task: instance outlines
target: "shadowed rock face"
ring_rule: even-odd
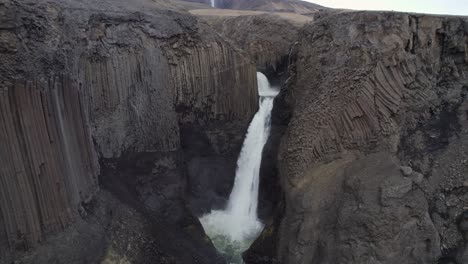
[[[209,16],[203,17],[213,28],[237,46],[246,51],[249,56],[256,64],[258,70],[268,75],[271,81],[273,81],[273,85],[280,85],[278,78],[284,77],[289,63],[289,57],[291,49],[298,38],[299,31],[304,22],[295,23],[292,19],[283,18],[270,14],[265,14],[261,15],[241,16],[235,17]]]
[[[253,64],[205,25],[200,23],[192,16],[174,11],[167,3],[147,1],[61,1],[52,2],[38,1],[0,1],[0,118],[0,133],[1,153],[0,196],[0,251],[3,262],[15,258],[15,250],[32,249],[55,233],[76,222],[51,242],[42,243],[41,250],[24,259],[26,264],[34,260],[34,254],[41,254],[40,262],[47,263],[68,259],[70,263],[78,263],[86,256],[90,263],[101,261],[107,249],[113,257],[138,263],[184,263],[194,258],[203,263],[221,262],[210,242],[206,240],[199,224],[186,207],[187,175],[186,165],[192,157],[185,149],[186,135],[201,126],[201,134],[210,138],[209,144],[216,155],[233,152],[240,147],[242,136],[227,142],[221,138],[229,133],[242,135],[257,107],[256,72]],[[98,244],[86,243],[90,236],[87,225],[102,242]],[[113,195],[99,192],[97,178],[100,173],[100,184]],[[106,228],[119,222],[125,223],[123,228]],[[95,220],[99,212],[99,221],[105,228],[97,228]],[[54,256],[50,255],[61,243],[62,249]],[[130,241],[136,242],[129,254]],[[98,211],[91,210],[95,200]],[[85,248],[74,252],[72,248]]]
[[[297,49],[297,60],[293,71],[294,81],[285,92],[292,107],[292,117],[281,141],[279,157],[279,174],[285,194],[285,213],[279,228],[277,258],[282,263],[432,263],[440,258],[457,263],[466,263],[465,241],[459,224],[466,208],[467,189],[463,186],[467,179],[467,148],[466,87],[468,82],[467,19],[388,13],[353,12],[331,15],[304,28]],[[270,234],[276,234],[272,223]],[[411,166],[410,170],[399,166]]]

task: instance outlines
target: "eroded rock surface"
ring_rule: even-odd
[[[352,12],[330,15],[304,27],[297,49],[297,60],[293,74],[296,82],[285,91],[292,103],[292,117],[281,143],[279,158],[280,177],[285,193],[285,214],[279,229],[279,244],[276,261],[287,263],[431,263],[444,259],[456,263],[466,263],[465,241],[459,223],[466,211],[467,189],[462,185],[468,176],[467,155],[467,88],[468,80],[467,19],[453,17],[449,18],[392,13]],[[413,168],[411,174],[402,172],[401,165]]]
[[[204,16],[203,18],[217,31],[232,42],[236,46],[247,52],[249,56],[256,64],[258,70],[268,75],[272,79],[285,73],[289,63],[289,57],[291,49],[299,38],[298,34],[300,29],[305,23],[305,21],[296,21],[292,19],[283,18],[273,14],[264,14],[260,15],[253,15],[232,17],[214,16]],[[309,21],[313,21],[311,17]]]
[[[3,120],[0,124],[1,160],[0,254],[2,263],[21,258],[27,263],[83,263],[99,263],[107,248],[109,254],[123,257],[112,260],[136,263],[185,263],[193,259],[201,263],[223,263],[205,236],[198,221],[187,208],[187,165],[191,157],[185,147],[185,129],[202,125],[202,135],[210,137],[209,146],[219,153],[231,152],[240,147],[241,139],[229,141],[223,138],[233,134],[242,136],[257,106],[256,77],[255,65],[195,17],[178,11],[165,1],[5,1],[0,1],[0,115]],[[102,241],[86,251],[62,251],[54,257],[60,239],[67,240],[71,235],[76,247],[84,246],[90,236]],[[102,224],[124,221],[121,228],[99,228],[85,219],[102,216]],[[42,252],[39,259],[20,252],[36,248],[40,243]],[[43,242],[68,227],[55,244],[48,246]],[[87,205],[96,201],[99,211],[88,210]],[[98,176],[100,185],[110,192],[111,198],[99,191]],[[82,230],[87,226],[96,231],[94,235]],[[138,233],[145,233],[144,237],[136,237]]]
[[[209,18],[209,22],[222,36],[191,15],[179,12],[167,1],[80,0],[28,1],[0,0],[0,206],[0,263],[83,263],[223,263],[188,207],[199,214],[222,207],[231,188],[237,156],[249,121],[257,107],[255,65],[278,79],[283,88],[275,103],[272,131],[262,166],[261,204],[265,202],[267,227],[245,256],[248,263],[462,263],[468,262],[468,152],[468,22],[465,18],[370,12],[314,12],[314,20],[300,29],[302,24],[270,14],[252,16]],[[294,1],[231,1],[229,8],[310,13]]]

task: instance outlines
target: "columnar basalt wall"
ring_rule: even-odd
[[[174,88],[175,92],[175,100],[178,107],[190,109],[189,113],[190,117],[185,117],[194,120],[199,119],[205,121],[222,119],[227,120],[241,120],[248,122],[256,110],[258,104],[257,100],[258,96],[257,94],[256,71],[254,66],[244,57],[225,43],[221,42],[213,42],[203,46],[196,46],[191,49],[189,54],[179,59],[171,69],[171,84]]]
[[[297,18],[293,16],[289,19],[272,14],[265,14],[261,15],[254,15],[233,17],[211,16],[203,17],[213,28],[226,38],[231,40],[234,44],[246,52],[252,60],[256,63],[257,69],[270,75],[274,73],[278,74],[286,70],[289,54],[292,47],[299,38],[298,34],[300,27],[304,25],[308,20],[312,21],[312,18],[305,17],[300,17],[302,20],[297,21]]]
[[[125,1],[74,1],[58,0],[53,2],[39,1],[0,1],[0,118],[1,168],[0,196],[0,256],[15,250],[28,249],[88,213],[83,207],[98,190],[99,158],[119,162],[128,154],[155,153],[155,160],[129,160],[138,171],[134,175],[135,181],[105,179],[131,194],[130,200],[142,202],[137,208],[160,213],[169,208],[159,210],[158,205],[177,206],[178,218],[171,223],[185,233],[185,226],[195,225],[193,232],[202,237],[201,229],[184,206],[185,186],[181,156],[181,136],[179,126],[186,116],[203,116],[203,121],[225,116],[226,122],[235,121],[238,126],[246,126],[257,105],[255,68],[250,61],[193,17],[170,9],[167,3],[147,1],[129,4]],[[211,256],[216,254],[208,243],[193,246],[184,241],[186,252],[210,252]],[[176,107],[183,104],[185,108],[183,116]],[[117,168],[127,166],[124,160]]]
[[[89,132],[86,128],[86,118],[80,106],[80,97],[69,80],[61,76],[42,83],[37,81],[17,81],[13,87],[7,87],[1,94],[1,108],[2,120],[1,124],[2,160],[1,208],[2,214],[1,223],[5,231],[2,235],[6,237],[7,246],[26,249],[32,247],[43,238],[43,234],[60,230],[72,220],[73,211],[77,210],[80,202],[89,198],[96,192],[98,167]]]
[[[2,16],[0,36],[1,68],[0,94],[1,138],[1,179],[0,192],[2,196],[0,209],[2,217],[0,221],[2,227],[1,252],[8,248],[25,250],[34,246],[43,239],[45,235],[61,230],[73,221],[80,207],[80,203],[89,199],[97,190],[97,175],[99,170],[90,132],[87,126],[87,117],[82,105],[78,85],[67,75],[59,72],[46,74],[40,69],[35,69],[34,66],[45,66],[49,63],[47,56],[41,63],[34,57],[26,60],[28,42],[23,37],[45,41],[49,35],[43,31],[44,20],[39,19],[35,28],[30,20],[24,19],[28,15],[15,4],[7,1],[0,4]],[[32,62],[39,64],[30,67],[39,74],[33,74],[24,67]],[[32,45],[28,48],[34,49],[37,45]]]
[[[285,215],[279,228],[280,237],[277,255],[280,263],[362,263],[378,261],[382,263],[430,263],[443,257],[456,263],[465,263],[464,229],[458,227],[464,211],[464,199],[468,196],[465,186],[467,167],[462,165],[468,155],[461,145],[467,147],[466,90],[468,80],[466,19],[454,17],[449,18],[391,13],[350,12],[332,15],[305,27],[297,47],[296,80],[287,92],[293,103],[292,118],[280,145],[279,164],[280,175],[286,195]],[[451,202],[445,202],[441,197],[451,196]]]
[[[84,105],[89,116],[93,134],[100,152],[104,158],[120,157],[122,152],[165,151],[173,151],[179,149],[179,131],[173,101],[172,91],[168,78],[169,72],[167,62],[160,49],[146,49],[141,51],[112,56],[99,61],[83,60],[78,67],[83,77],[82,90]]]

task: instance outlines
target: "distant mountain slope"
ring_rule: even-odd
[[[219,8],[231,9],[250,10],[277,12],[286,12],[305,13],[314,12],[323,9],[328,9],[328,8],[315,4],[299,0],[216,0],[216,7]],[[210,4],[210,0],[184,0],[184,1],[201,3]]]

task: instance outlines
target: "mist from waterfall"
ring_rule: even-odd
[[[215,8],[216,6],[216,0],[211,0],[211,7]]]
[[[211,213],[199,218],[206,232],[210,237],[217,248],[227,259],[228,263],[242,263],[241,253],[247,249],[263,228],[263,224],[259,220],[257,215],[259,184],[259,175],[263,149],[270,133],[271,123],[271,114],[274,98],[279,92],[271,87],[266,76],[259,72],[257,74],[258,90],[260,98],[258,111],[255,115],[249,126],[237,163],[237,167],[234,185],[225,211],[213,210]]]

